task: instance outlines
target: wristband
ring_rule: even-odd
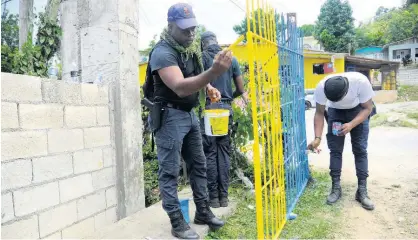
[[[315,139],[317,139],[321,140],[321,137],[315,137]]]

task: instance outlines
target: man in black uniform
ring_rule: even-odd
[[[154,76],[154,103],[161,103],[164,109],[161,119],[161,126],[155,130],[155,135],[159,165],[159,186],[164,210],[168,213],[172,227],[173,236],[184,239],[194,239],[199,238],[198,234],[186,223],[180,209],[177,190],[178,184],[177,180],[180,168],[180,153],[187,164],[194,201],[196,205],[196,213],[194,221],[197,224],[207,224],[212,229],[217,229],[224,225],[223,221],[215,217],[209,206],[207,190],[206,160],[203,150],[199,120],[192,109],[199,104],[199,91],[208,87],[210,81],[217,78],[230,68],[232,57],[231,51],[223,51],[216,56],[212,66],[204,72],[201,53],[200,42],[194,41],[197,22],[191,6],[184,3],[179,3],[170,7],[168,11],[168,25],[161,35],[161,39],[154,48],[149,62],[150,71]]]
[[[231,146],[230,145],[230,135],[215,137],[205,135],[204,130],[203,121],[201,121],[202,127],[204,152],[207,160],[207,168],[208,188],[211,208],[228,207],[228,194]],[[229,70],[210,83],[212,86],[220,91],[221,97],[221,101],[217,103],[212,103],[208,97],[206,101],[206,109],[227,109],[230,111],[229,124],[229,129],[231,129],[232,123],[232,118],[233,114],[231,104],[234,98],[241,96],[244,92],[244,86],[238,61],[235,57],[232,60],[232,65]],[[213,32],[207,31],[202,34],[201,38],[203,53],[204,68],[209,69],[212,65],[213,60],[216,54],[222,50],[218,44],[216,36]],[[233,91],[232,80],[234,81],[236,91]]]

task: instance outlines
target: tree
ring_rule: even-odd
[[[406,7],[412,6],[410,5],[414,4],[418,4],[418,0],[406,0],[406,5],[405,3]]]
[[[382,6],[380,6],[376,12],[375,17],[377,18],[389,12],[390,11],[389,9]]]
[[[265,19],[264,15],[265,15],[263,10],[256,10],[252,12],[250,19],[250,30],[254,32],[254,24],[255,22],[256,30],[256,34],[266,37],[267,30],[266,32],[264,26],[267,24],[264,24],[265,20],[263,19]],[[247,18],[245,17],[241,22],[240,24],[233,26],[233,30],[234,30],[236,34],[246,36],[247,28]],[[276,24],[277,25],[279,21],[279,16],[276,12],[275,14],[275,18],[274,20]],[[259,23],[259,18],[261,22],[261,28],[260,30]]]
[[[6,9],[4,15],[5,13],[4,21],[2,18],[1,25],[1,44],[3,45],[7,45],[9,48],[14,49],[12,48],[18,47],[19,41],[19,32],[18,19],[19,19],[18,15],[9,14],[9,13]]]
[[[326,51],[337,52],[346,52],[350,51],[354,49],[355,42],[354,25],[354,20],[352,16],[352,9],[347,1],[342,2],[341,0],[327,0],[322,6],[315,27],[314,35],[324,47]]]
[[[305,37],[312,36],[314,32],[314,27],[316,27],[312,24],[306,24],[301,26],[301,30],[302,30]]]

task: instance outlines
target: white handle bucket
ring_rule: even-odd
[[[228,127],[230,112],[228,109],[209,109],[204,111],[204,118],[205,134],[208,136],[224,136],[228,134]]]

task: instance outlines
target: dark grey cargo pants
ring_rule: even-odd
[[[332,123],[337,122],[346,123],[352,121],[363,108],[359,105],[352,109],[341,109],[329,108],[327,112],[328,133],[327,134],[327,143],[330,150],[330,173],[331,177],[341,177],[342,161],[342,155],[344,147],[345,136],[337,136],[332,134]],[[352,150],[355,158],[356,174],[359,180],[365,180],[368,176],[368,155],[367,151],[369,130],[369,119],[366,119],[365,121],[354,128],[350,131]]]
[[[221,198],[228,198],[229,176],[230,164],[231,142],[230,135],[216,137],[208,136],[203,133],[203,145],[205,154],[207,161],[207,170],[208,190],[210,199]],[[229,129],[231,129],[232,121],[232,107],[228,104],[213,104],[206,109],[214,108],[221,109],[226,109],[230,110],[229,125]],[[202,125],[202,129],[204,129],[203,121],[201,121]],[[204,130],[201,131],[204,133]]]
[[[198,203],[203,201],[207,201],[207,190],[206,159],[203,151],[202,140],[200,130],[200,125],[197,117],[194,112],[187,112],[167,107],[162,116],[162,123],[160,129],[155,132],[155,139],[157,147],[157,155],[159,163],[159,187],[162,199],[164,210],[169,214],[180,209],[177,190],[178,182],[177,182],[180,170],[180,155],[182,155],[187,165],[188,172],[190,177],[190,182],[193,193],[194,202]]]

